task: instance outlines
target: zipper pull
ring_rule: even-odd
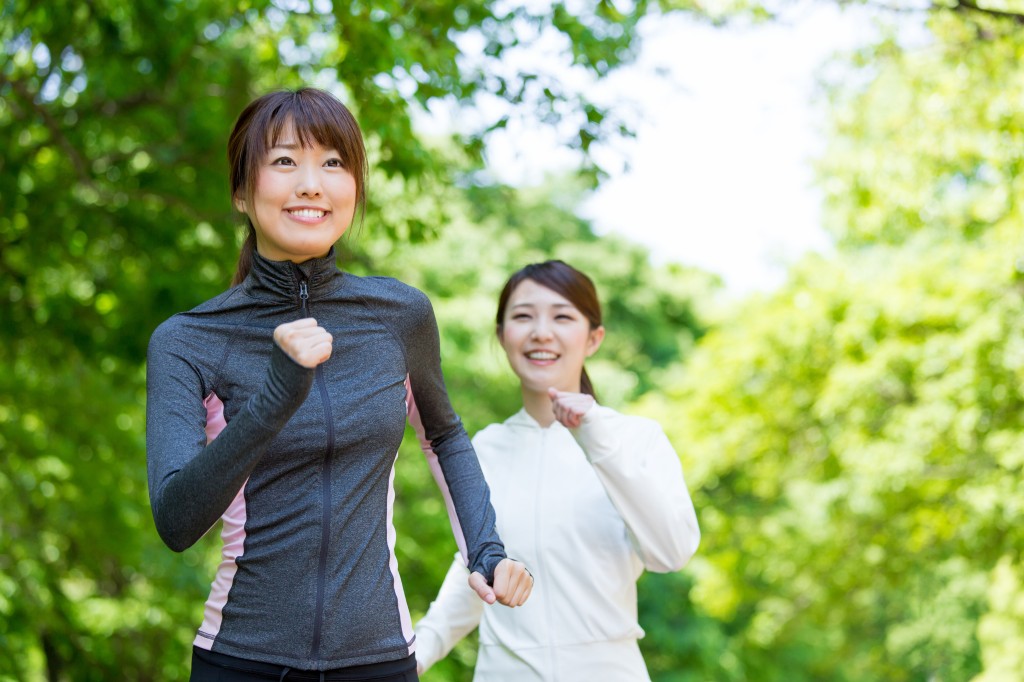
[[[303,312],[306,317],[308,314],[307,301],[309,297],[308,293],[307,282],[304,280],[300,282],[300,291],[301,307]]]

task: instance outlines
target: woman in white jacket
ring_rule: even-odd
[[[605,333],[595,287],[587,276],[559,260],[530,265],[512,275],[500,295],[496,333],[520,382],[524,408],[501,424],[491,424],[472,440],[492,494],[500,534],[510,555],[530,566],[537,578],[529,602],[515,610],[485,606],[468,585],[465,564],[457,555],[433,604],[416,627],[416,656],[421,673],[442,657],[473,628],[480,626],[480,645],[474,679],[481,682],[578,681],[627,682],[650,680],[636,640],[644,635],[637,621],[636,581],[644,569],[663,573],[680,569],[696,552],[700,533],[678,457],[659,425],[650,419],[627,416],[597,404],[583,362],[600,347]]]

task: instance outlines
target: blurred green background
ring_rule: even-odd
[[[609,337],[591,370],[605,404],[661,420],[682,458],[704,533],[699,554],[683,572],[642,578],[643,650],[656,682],[861,680],[1007,682],[1024,679],[1024,565],[1022,561],[1024,356],[1024,2],[946,0],[903,7],[928,37],[911,50],[891,36],[842,57],[844,77],[826,83],[829,143],[816,164],[834,251],[801,259],[778,290],[727,301],[715,277],[680,265],[654,266],[644,248],[595,232],[574,210],[603,174],[589,153],[592,141],[631,133],[619,117],[544,73],[502,79],[488,66],[545,31],[566,37],[566,59],[598,80],[637,56],[637,21],[659,13],[684,12],[710,23],[773,21],[775,8],[756,2],[555,2],[523,6],[489,0],[362,3],[321,0],[3,0],[0,4],[0,635],[0,680],[182,680],[219,548],[215,532],[181,555],[164,548],[152,525],[145,480],[144,357],[149,335],[159,322],[220,292],[231,278],[238,246],[238,221],[228,201],[224,145],[234,117],[252,97],[275,87],[314,84],[336,91],[364,126],[373,166],[368,217],[341,245],[342,264],[353,272],[395,275],[429,293],[437,311],[451,396],[471,433],[517,409],[518,391],[491,333],[495,297],[506,275],[526,262],[560,256],[595,276],[605,304]],[[506,102],[508,114],[556,127],[581,159],[579,172],[531,189],[501,186],[482,171],[487,134],[508,124],[504,115],[448,139],[416,134],[412,116],[434,103],[469,107],[484,97]],[[397,469],[400,564],[414,618],[426,611],[455,549],[441,501],[417,448],[407,439]],[[424,680],[470,680],[475,642],[467,639]],[[463,51],[465,35],[484,48],[470,59]]]

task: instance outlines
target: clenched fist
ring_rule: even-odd
[[[314,368],[327,360],[332,353],[333,338],[325,329],[319,326],[314,318],[305,318],[280,325],[274,330],[274,340],[289,357],[302,366],[309,368]]]
[[[556,420],[567,428],[578,428],[582,422],[583,417],[595,404],[594,398],[589,395],[580,393],[562,392],[550,387],[548,394],[552,401],[552,407]]]
[[[534,582],[533,576],[521,562],[507,558],[501,561],[496,567],[494,573],[493,587],[488,585],[483,575],[478,572],[473,572],[469,578],[469,586],[475,590],[482,600],[489,604],[497,602],[510,607],[520,606],[525,603],[531,592]]]

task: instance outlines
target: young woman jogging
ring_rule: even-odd
[[[441,372],[437,330],[431,307],[424,294],[391,278],[354,276],[337,268],[333,247],[365,205],[366,163],[362,135],[352,115],[335,97],[319,89],[270,93],[254,101],[240,114],[228,142],[232,202],[248,219],[248,233],[232,288],[187,312],[172,316],[153,333],[148,352],[147,452],[150,496],[157,530],[170,548],[182,552],[223,518],[223,555],[193,647],[192,680],[415,680],[414,637],[395,557],[395,531],[392,523],[394,465],[411,397],[415,397],[426,435],[442,469],[444,489],[457,512],[457,532],[481,602],[521,605],[533,582],[523,564],[507,559],[496,529],[488,491],[471,444],[448,399]]]
[[[598,404],[583,362],[601,346],[605,333],[595,287],[587,276],[559,260],[525,266],[510,278],[499,297],[495,331],[521,386],[523,408],[504,422],[488,426],[473,438],[498,514],[498,528],[511,555],[521,558],[538,577],[528,604],[513,611],[488,608],[466,588],[466,570],[457,557],[428,613],[416,626],[421,672],[446,655],[456,643],[478,625],[480,643],[474,679],[483,682],[577,681],[629,682],[650,680],[636,640],[644,634],[637,621],[636,581],[644,569],[663,572],[679,570],[694,554],[700,541],[697,521],[678,458],[660,426],[652,420],[622,414]]]

